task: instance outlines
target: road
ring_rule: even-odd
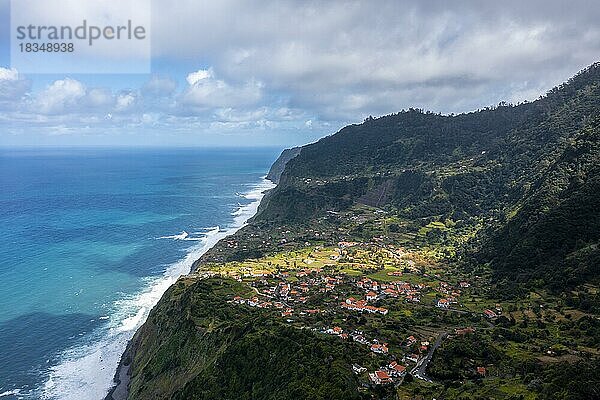
[[[448,334],[447,332],[442,332],[438,337],[435,342],[430,348],[426,356],[420,359],[415,366],[411,371],[411,374],[416,378],[431,382],[431,380],[426,375],[426,369],[428,365],[431,360],[436,349],[441,345],[442,341],[446,338]]]

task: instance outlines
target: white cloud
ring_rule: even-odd
[[[212,66],[210,69],[204,70],[201,69],[195,72],[189,73],[186,78],[186,79],[189,84],[189,85],[193,85],[202,80],[207,79],[212,79],[214,76],[214,72],[212,68]]]
[[[179,100],[179,104],[184,107],[197,111],[209,111],[216,108],[246,107],[256,105],[262,98],[263,85],[259,82],[253,79],[241,84],[231,84],[219,79],[215,79],[213,70],[210,68],[207,70],[199,70],[188,75],[187,80],[190,84],[182,93]]]
[[[24,97],[30,89],[30,82],[22,77],[16,69],[0,67],[0,110],[8,110],[19,109],[22,105],[22,101]]]
[[[62,80],[58,80],[49,85],[45,90],[38,94],[34,106],[41,114],[52,114],[63,113],[67,114],[75,112],[80,106],[79,102],[86,94],[86,87],[80,82],[70,78],[66,78]]]
[[[86,94],[87,98],[86,97],[87,103],[91,109],[94,109],[110,107],[115,103],[114,97],[111,91],[105,88],[93,88],[88,90]]]
[[[9,69],[8,68],[0,67],[0,81],[15,81],[19,79],[19,75],[17,70],[13,68]]]
[[[46,120],[53,121],[59,119],[64,122],[70,120],[74,123],[99,123],[106,120],[105,116],[115,112],[121,113],[134,111],[134,107],[137,103],[138,97],[136,91],[125,91],[115,94],[109,89],[100,87],[88,88],[80,81],[70,78],[65,78],[51,83],[45,89],[34,95],[30,102],[24,105],[26,111],[33,115],[38,114],[43,115]]]
[[[136,101],[136,97],[133,93],[129,92],[130,93],[122,93],[117,96],[115,110],[121,112],[125,111],[129,109],[134,105]]]

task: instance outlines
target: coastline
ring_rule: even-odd
[[[220,231],[214,235],[208,238],[190,265],[187,273],[192,272],[193,265],[199,258],[213,247],[221,240],[235,233],[246,225],[251,218],[256,215],[261,202],[267,191],[272,189],[277,185],[265,175],[258,184],[254,185],[254,188],[243,195],[243,197],[253,201],[250,203],[240,207],[232,213],[234,217],[233,221],[225,231]],[[128,341],[127,346],[121,356],[115,371],[112,385],[103,400],[126,400],[128,393],[128,387],[130,379],[131,351],[130,343],[133,338],[145,321],[145,319],[134,332],[132,336]]]

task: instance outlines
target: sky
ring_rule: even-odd
[[[0,146],[289,146],[308,143],[370,116],[380,116],[413,107],[444,113],[468,112],[504,101],[514,103],[534,100],[600,58],[600,1],[446,1],[261,1],[135,0],[151,10],[151,64],[150,73],[126,74],[22,73],[10,63],[10,1],[0,0]],[[57,8],[57,15],[67,11]]]

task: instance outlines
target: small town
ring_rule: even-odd
[[[346,341],[352,341],[365,347],[378,362],[377,368],[369,369],[358,363],[352,365],[353,372],[361,378],[364,386],[401,385],[409,370],[415,378],[429,381],[425,371],[436,349],[443,340],[475,332],[476,328],[465,323],[449,331],[427,332],[416,330],[405,335],[378,335],[374,325],[391,322],[400,317],[401,310],[408,307],[443,313],[455,312],[462,316],[474,317],[484,324],[496,318],[502,307],[477,311],[466,310],[460,303],[461,295],[472,287],[468,280],[460,280],[453,284],[440,279],[439,273],[429,273],[412,260],[404,250],[378,243],[338,242],[337,248],[318,246],[294,253],[255,262],[232,263],[227,267],[220,265],[203,274],[226,276],[247,284],[253,289],[250,297],[236,296],[228,300],[231,304],[262,309],[300,329],[308,329]],[[475,366],[474,373],[485,377],[486,366]]]
[[[242,315],[253,315],[260,321],[276,321],[286,327],[315,334],[348,357],[340,367],[354,376],[358,391],[366,398],[431,399],[443,390],[453,391],[453,396],[460,398],[462,392],[447,386],[447,382],[464,382],[466,386],[488,398],[486,393],[509,393],[516,399],[530,399],[531,389],[522,381],[535,370],[532,363],[526,364],[527,372],[514,366],[516,360],[533,360],[552,366],[567,365],[589,354],[594,337],[577,336],[577,326],[572,321],[593,321],[544,291],[531,292],[527,299],[505,299],[493,291],[491,270],[482,265],[466,270],[454,264],[457,249],[472,237],[474,231],[468,226],[457,226],[453,220],[429,221],[411,225],[381,209],[359,206],[345,212],[329,212],[300,230],[285,225],[279,226],[265,235],[253,230],[247,231],[242,241],[239,237],[227,238],[189,279],[216,277],[218,281],[235,281],[238,288],[221,297]],[[547,331],[549,324],[559,324],[569,332]],[[253,247],[261,250],[250,258],[246,252]]]

